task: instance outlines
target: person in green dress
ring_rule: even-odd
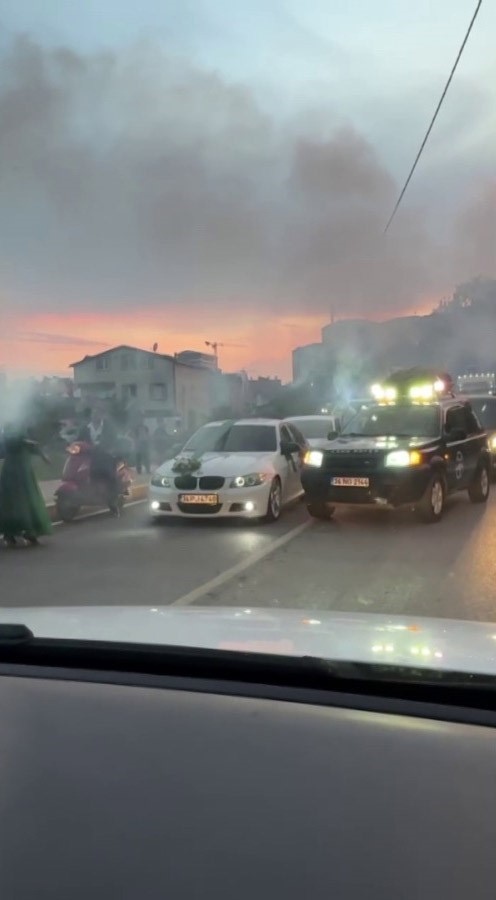
[[[38,455],[48,461],[37,442],[29,439],[22,431],[11,426],[5,426],[1,456],[5,459],[0,475],[0,532],[8,546],[15,546],[18,538],[24,538],[30,545],[36,545],[40,536],[52,534],[52,526],[41,491],[37,482],[32,463],[32,455]]]

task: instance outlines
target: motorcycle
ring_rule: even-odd
[[[75,441],[67,447],[67,456],[62,475],[62,482],[55,492],[56,511],[58,518],[65,522],[72,521],[78,514],[82,507],[108,507],[112,513],[119,513],[124,505],[125,500],[130,494],[130,488],[132,481],[130,470],[124,459],[120,458],[115,461],[116,469],[117,492],[116,496],[110,496],[109,482],[92,477],[92,445],[82,441]]]

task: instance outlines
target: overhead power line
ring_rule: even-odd
[[[393,210],[385,228],[383,233],[387,232],[394,218],[403,198],[422,154],[446,95],[458,65],[482,4],[482,0],[478,0],[477,5],[462,43],[447,81],[428,128],[410,171]]]

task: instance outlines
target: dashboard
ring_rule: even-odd
[[[265,697],[233,695],[216,688],[195,690],[194,679],[179,686],[116,683],[83,673],[48,677],[5,674],[0,679],[0,871],[2,900],[178,900],[196,898],[219,900],[354,898],[405,900],[410,898],[493,899],[496,882],[496,733],[491,726],[416,716]]]

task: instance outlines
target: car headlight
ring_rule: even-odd
[[[258,486],[264,483],[267,479],[267,475],[264,473],[251,473],[246,475],[234,477],[230,484],[230,488],[242,488]]]
[[[158,475],[154,475],[151,479],[151,486],[162,487],[167,488],[172,486],[172,482],[171,477]]]
[[[419,465],[422,461],[422,456],[420,452],[416,450],[406,451],[408,450],[397,450],[387,453],[385,460],[385,465],[388,467],[403,467]]]
[[[493,434],[489,439],[489,446],[491,450],[495,450],[496,452],[496,434]]]
[[[304,460],[304,464],[310,466],[317,467],[321,467],[323,461],[324,455],[322,451],[316,450],[309,450],[305,453]]]

